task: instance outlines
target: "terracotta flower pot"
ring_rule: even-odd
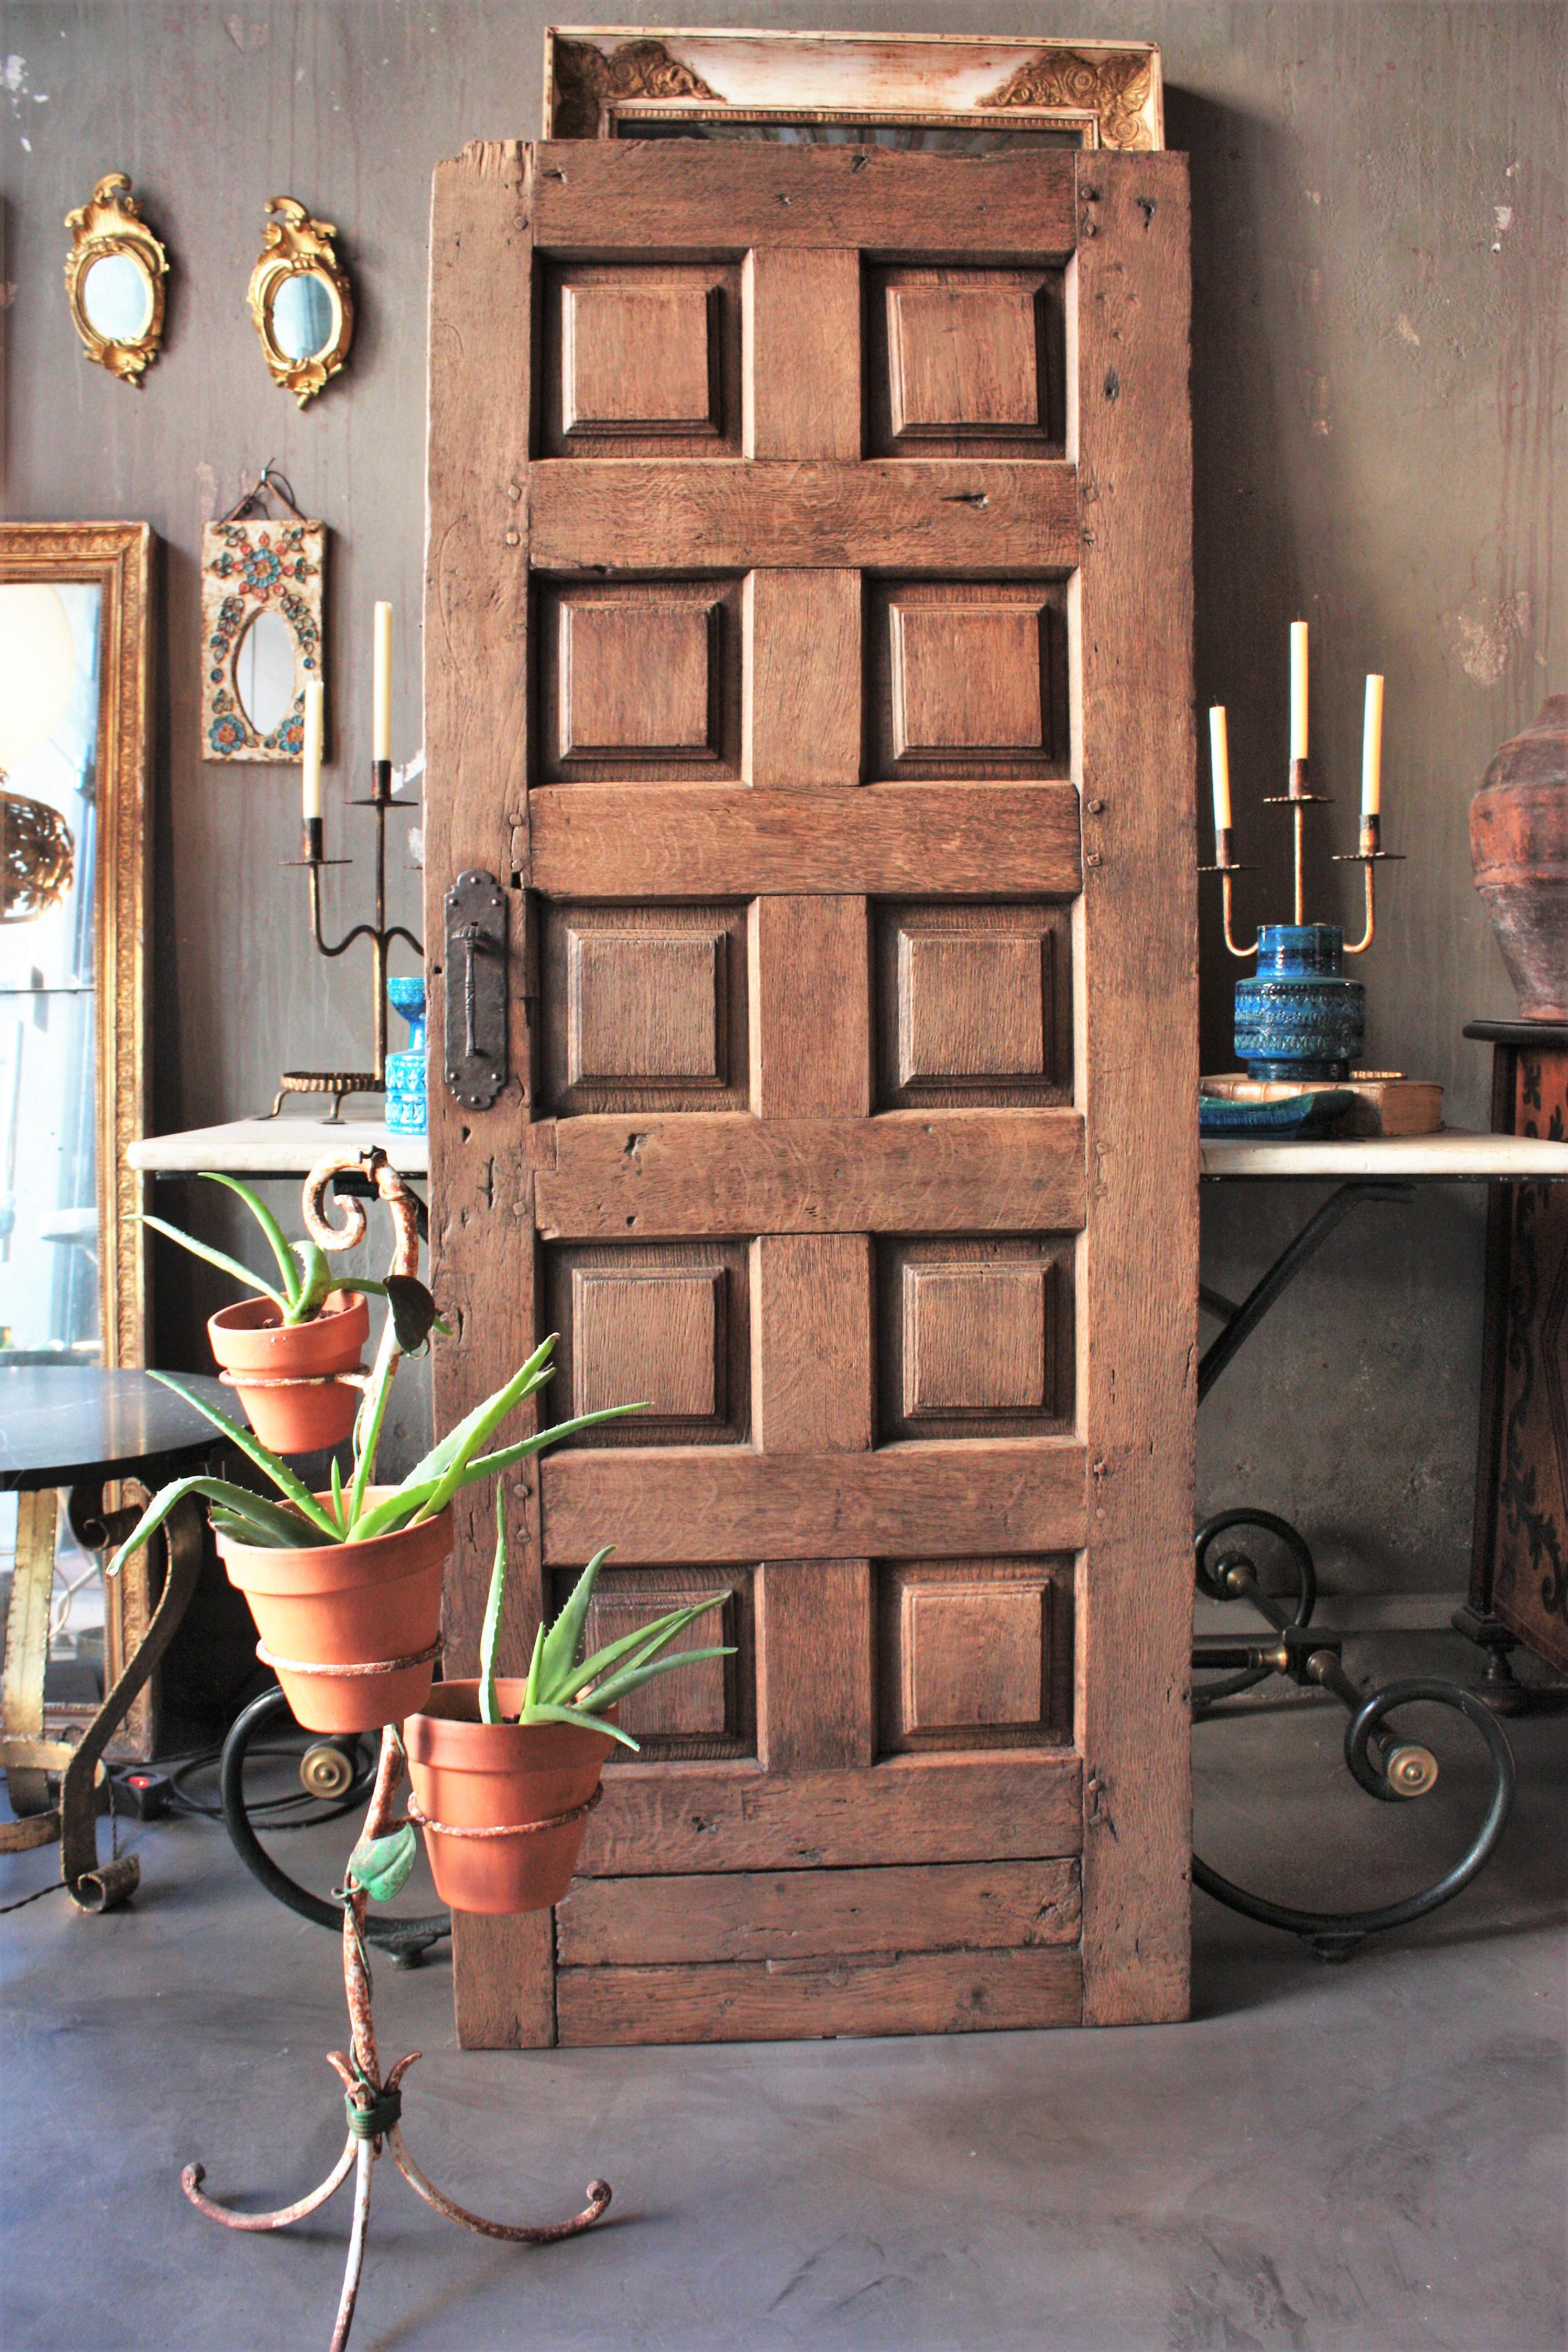
[[[400,1719],[424,1706],[431,1692],[435,1660],[388,1671],[333,1675],[333,1666],[362,1668],[433,1650],[439,1635],[443,1570],[453,1541],[450,1509],[433,1520],[360,1543],[284,1549],[249,1546],[220,1533],[216,1539],[231,1581],[243,1592],[295,1717],[306,1728],[331,1733],[369,1730]],[[369,1489],[377,1500],[390,1489]]]
[[[226,1307],[208,1319],[209,1340],[215,1359],[229,1375],[257,1436],[274,1452],[287,1456],[334,1447],[352,1434],[361,1391],[329,1376],[358,1370],[370,1330],[367,1300],[358,1293],[332,1292],[315,1318],[294,1327],[285,1326],[273,1301],[257,1297]],[[247,1373],[267,1381],[298,1378],[312,1385],[277,1387],[247,1383]]]
[[[1568,1020],[1568,696],[1550,697],[1531,726],[1499,748],[1470,805],[1469,826],[1475,887],[1487,904],[1524,1019]]]
[[[545,1909],[564,1898],[571,1883],[586,1827],[585,1807],[598,1787],[603,1766],[615,1743],[606,1735],[563,1725],[482,1724],[479,1719],[479,1682],[447,1682],[434,1688],[427,1705],[405,1721],[404,1737],[416,1803],[426,1821],[426,1844],[437,1893],[448,1908],[481,1914],[511,1914]],[[563,1815],[556,1827],[510,1836],[463,1836],[450,1832],[510,1827]],[[524,1702],[525,1681],[497,1678],[503,1713],[516,1716]]]

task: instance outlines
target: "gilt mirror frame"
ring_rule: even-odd
[[[935,34],[813,33],[573,26],[546,28],[543,133],[546,140],[737,135],[852,144],[868,128],[874,143],[982,152],[1030,140],[1076,147],[1152,151],[1164,147],[1161,51],[1150,42]]]
[[[338,232],[332,223],[313,218],[295,198],[279,194],[269,199],[262,247],[247,289],[249,310],[274,382],[293,395],[302,409],[343,366],[353,336],[354,310],[349,278],[338,261],[332,242]],[[326,285],[331,304],[331,324],[326,339],[312,352],[302,354],[288,352],[279,340],[275,315],[279,296],[292,278],[313,277]]]
[[[159,356],[163,329],[168,255],[163,244],[143,219],[129,175],[117,171],[99,180],[88,203],[65,215],[65,226],[73,232],[73,243],[65,263],[65,283],[68,303],[86,356],[133,388],[141,388],[143,373]],[[136,266],[148,284],[148,318],[139,334],[121,341],[106,334],[91,322],[86,297],[86,281],[93,265],[116,255],[126,255]]]
[[[148,1071],[146,936],[148,919],[151,527],[143,522],[0,523],[0,585],[88,583],[99,587],[100,692],[94,785],[96,839],[92,922],[96,1008],[95,1132],[100,1360],[106,1368],[141,1367],[145,1361],[145,1243],[139,1215],[144,1204],[145,1179],[129,1164],[128,1148],[145,1132]]]

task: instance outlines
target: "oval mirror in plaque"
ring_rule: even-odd
[[[142,218],[128,176],[114,173],[99,181],[89,203],[65,216],[74,240],[64,268],[68,302],[86,355],[133,386],[139,384],[145,369],[158,355],[163,325],[164,281],[169,264],[164,247]]]
[[[235,684],[243,712],[253,732],[264,740],[276,735],[294,706],[297,688],[295,635],[280,612],[270,604],[258,611],[246,627],[235,660]]]
[[[350,285],[337,260],[331,241],[337,233],[333,224],[315,219],[292,197],[279,196],[270,199],[262,251],[252,272],[248,291],[249,307],[273,380],[305,405],[344,364],[353,332],[353,314]]]
[[[313,359],[329,348],[335,338],[338,305],[331,283],[318,269],[293,273],[280,280],[271,302],[271,321],[274,340],[284,355],[295,363]]]

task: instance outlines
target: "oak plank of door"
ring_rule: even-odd
[[[1051,1108],[887,1113],[873,1118],[759,1119],[746,1114],[717,1113],[699,1120],[678,1114],[585,1115],[569,1120],[540,1122],[532,1132],[534,1213],[539,1232],[545,1240],[637,1239],[778,1233],[1069,1232],[1082,1227],[1085,1204],[1084,1129],[1077,1111]]]
[[[805,1456],[761,1454],[735,1446],[563,1451],[542,1462],[542,1492],[545,1558],[550,1566],[580,1564],[601,1543],[614,1543],[622,1564],[716,1563],[750,1559],[816,1560],[837,1558],[985,1558],[1079,1550],[1086,1536],[1087,1452],[1076,1438],[979,1439],[963,1444],[907,1443],[867,1453]]]
[[[590,1819],[578,1865],[579,1876],[624,1878],[716,1872],[805,1873],[871,1866],[1054,1859],[1078,1855],[1082,1835],[1080,1760],[1071,1750],[895,1759],[867,1769],[805,1771],[774,1779],[752,1762],[615,1764],[605,1772],[603,1801]]]
[[[752,788],[858,785],[862,763],[861,593],[858,574],[845,570],[752,570],[744,588],[743,776]]]
[[[760,897],[750,908],[748,929],[752,1111],[763,1119],[865,1118],[871,1110],[870,963],[866,900],[859,897]]]
[[[555,249],[607,246],[710,253],[718,226],[730,249],[798,246],[952,255],[1021,251],[1037,259],[1066,258],[1077,242],[1073,156],[962,158],[841,148],[605,141],[541,142],[536,149],[536,221],[540,246]]]
[[[912,898],[929,892],[933,874],[941,874],[943,898],[1029,896],[1070,899],[1082,887],[1079,791],[1068,782],[1029,783],[895,783],[842,789],[782,790],[712,785],[556,787],[535,790],[530,799],[531,884],[552,898],[730,898],[807,893]]]
[[[866,1234],[763,1235],[751,1244],[750,1267],[752,1326],[752,1444],[770,1455],[867,1451],[872,1445],[874,1409],[872,1243]]]
[[[790,1775],[800,1770],[869,1767],[874,1752],[874,1664],[872,1644],[872,1569],[869,1559],[832,1559],[761,1563],[755,1575],[758,1759],[766,1771]]]
[[[1189,1674],[1197,1294],[1196,958],[1192,641],[1187,178],[1184,157],[1163,154],[1081,158],[1079,188],[1088,226],[1077,262],[1079,446],[1083,476],[1095,486],[1094,529],[1079,572],[1086,848],[1091,859],[1081,911],[1081,1084],[1095,1201],[1082,1248],[1080,1408],[1094,1454],[1095,1490],[1080,1583],[1080,1738],[1086,1766],[1084,1944],[1086,2022],[1109,2023],[1184,2017],[1188,2004],[1191,1851]]]
[[[934,1950],[1016,1949],[1076,1944],[1081,1927],[1077,1861],[1064,1858],[831,1871],[726,1872],[671,1877],[579,1878],[558,1920],[558,1957],[561,1967],[760,1960]]]
[[[824,458],[857,463],[862,453],[860,255],[854,248],[819,251],[770,245],[752,247],[747,256],[743,347],[744,452],[754,459]]]
[[[903,569],[918,547],[921,565],[934,572],[998,574],[1067,571],[1078,562],[1079,530],[1076,467],[1060,460],[869,460],[857,464],[816,460],[681,460],[678,476],[669,459],[538,459],[528,471],[525,504],[536,565],[554,571],[616,573],[784,567]]]
[[[903,2033],[944,2033],[1079,2025],[1082,2012],[1081,1971],[1078,1951],[1041,1948],[1020,1950],[910,1954],[865,1959],[826,1958],[745,1963],[563,1969],[557,1985],[562,2046],[708,2042],[884,2034],[893,2016]]]
[[[426,745],[425,898],[432,1036],[444,1035],[444,894],[458,872],[478,867],[506,878],[526,862],[529,599],[526,544],[520,520],[529,454],[529,386],[519,357],[531,350],[530,155],[519,142],[476,143],[435,173],[431,240],[428,502],[425,620]],[[462,1113],[436,1072],[429,1101],[431,1282],[455,1336],[434,1351],[436,1426],[447,1429],[509,1377],[534,1346],[533,1247],[526,1218],[517,1215],[531,1076],[530,1032],[521,983],[509,999],[512,1082],[491,1111]],[[547,1914],[510,1919],[455,1918],[454,1965],[458,2037],[465,2047],[541,2046],[554,2040],[552,1927]],[[494,1537],[489,1488],[482,1486],[455,1499],[456,1544],[446,1586],[447,1672],[473,1672]],[[507,1510],[512,1564],[505,1663],[522,1671],[542,1602],[536,1475],[526,1462],[507,1474]],[[521,894],[508,892],[514,982],[526,971]],[[525,1407],[506,1433],[526,1433]]]

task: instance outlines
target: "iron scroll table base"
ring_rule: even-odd
[[[1225,1511],[1206,1522],[1195,1538],[1195,1573],[1198,1591],[1215,1601],[1245,1601],[1267,1622],[1268,1635],[1237,1643],[1195,1638],[1192,1667],[1223,1676],[1194,1693],[1194,1723],[1212,1716],[1224,1701],[1276,1675],[1331,1692],[1348,1710],[1344,1762],[1358,1786],[1380,1802],[1415,1801],[1431,1793],[1439,1775],[1430,1750],[1411,1741],[1391,1740],[1385,1724],[1399,1707],[1417,1702],[1436,1703],[1458,1714],[1479,1734],[1487,1751],[1493,1784],[1484,1817],[1460,1860],[1436,1880],[1403,1900],[1351,1914],[1284,1906],[1236,1885],[1194,1853],[1194,1884],[1247,1917],[1301,1936],[1320,1959],[1343,1959],[1368,1936],[1408,1924],[1452,1901],[1485,1867],[1507,1826],[1516,1780],[1513,1756],[1501,1728],[1482,1698],[1445,1677],[1414,1676],[1363,1693],[1343,1670],[1339,1640],[1311,1628],[1317,1585],[1310,1551],[1297,1529],[1274,1514],[1244,1507]],[[1197,1382],[1200,1405],[1246,1341],[1345,1216],[1359,1205],[1407,1202],[1414,1185],[1395,1177],[1358,1176],[1338,1185],[1239,1304],[1204,1288],[1200,1303],[1222,1326],[1201,1358]],[[1293,1605],[1288,1608],[1262,1587],[1255,1562],[1235,1534],[1245,1528],[1264,1531],[1285,1549],[1297,1584]]]

